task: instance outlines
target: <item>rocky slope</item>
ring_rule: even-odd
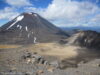
[[[99,33],[95,31],[80,31],[80,32],[75,34],[68,39],[70,40],[68,40],[70,44],[78,45],[83,46],[89,48],[95,48],[100,49],[100,33]]]

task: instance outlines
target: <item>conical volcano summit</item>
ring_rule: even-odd
[[[45,19],[41,17],[41,16],[36,13],[30,12],[32,13],[23,13],[18,16],[14,19],[2,26],[0,32],[0,42],[3,43],[8,44],[6,43],[13,44],[28,44],[40,42],[49,42],[58,41],[60,40],[68,37],[68,34],[67,34],[63,31],[57,27],[55,26],[51,23]]]

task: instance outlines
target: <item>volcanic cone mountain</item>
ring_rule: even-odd
[[[21,14],[11,21],[1,27],[0,36],[0,42],[3,43],[9,43],[13,44],[11,43],[18,44],[26,44],[40,42],[48,42],[57,41],[64,38],[68,37],[68,35],[63,31],[52,24],[37,14],[35,13],[23,13]]]

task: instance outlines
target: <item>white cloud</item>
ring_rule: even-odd
[[[15,9],[16,8],[7,7],[2,10],[0,10],[0,16],[1,14],[0,19],[9,19],[10,20],[14,18],[19,14]]]
[[[91,24],[93,26],[100,26],[100,14],[95,15],[93,18],[91,18],[88,23],[89,24]]]
[[[74,24],[75,25],[83,23],[82,22],[87,20],[87,16],[94,14],[96,14],[94,13],[100,9],[96,6],[88,2],[80,2],[82,3],[74,1],[59,0],[54,0],[43,13],[43,16],[48,19],[55,20],[57,25],[59,25],[59,21],[58,22],[57,24],[57,19],[60,20],[61,22],[60,26],[62,25],[64,25],[62,26],[67,25],[65,26],[70,25]]]
[[[6,19],[10,20],[14,18],[20,14],[19,11],[19,8],[21,9],[22,9],[21,12],[22,10],[23,12],[22,6],[23,8],[28,6],[32,6],[32,5],[29,0],[5,0],[5,2],[9,4],[10,5],[12,6],[10,7],[5,7],[4,9],[0,10],[0,20],[5,19]],[[18,7],[19,7],[18,9],[17,7]]]
[[[24,5],[26,6],[22,8],[24,8],[24,13],[25,11],[28,12],[36,12],[38,13],[43,17],[47,19],[53,23],[58,26],[95,26],[100,24],[99,20],[100,18],[100,8],[96,5],[92,3],[88,2],[90,1],[85,1],[81,2],[69,0],[53,0],[52,3],[47,6],[47,8],[37,8],[33,6],[29,6],[32,5],[29,1],[30,0],[16,0],[14,3],[14,0],[5,0],[9,2],[7,3],[14,6],[24,6]],[[0,19],[11,19],[19,14],[15,9],[16,8],[11,8],[7,7],[3,10],[0,10],[0,15],[1,13]]]
[[[32,5],[29,0],[6,0],[6,2],[10,5],[19,7],[22,6],[28,6]]]
[[[99,22],[100,20],[100,14],[99,14],[95,16],[90,20],[93,22]]]
[[[67,0],[53,0],[51,4],[49,4],[47,8],[43,9],[45,8],[41,9],[42,8],[37,8],[33,7],[35,8],[29,7],[31,8],[25,8],[29,11],[34,11],[38,13],[42,16],[51,21],[58,26],[79,26],[81,25],[86,26],[87,21],[91,20],[90,19],[89,17],[94,15],[95,14],[97,13],[95,12],[100,12],[100,8],[94,4],[93,4],[89,2],[85,2],[87,1],[83,2],[82,2]]]

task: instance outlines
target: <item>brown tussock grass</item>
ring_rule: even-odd
[[[20,45],[0,45],[0,49],[5,49],[14,48],[18,48],[22,46]]]

